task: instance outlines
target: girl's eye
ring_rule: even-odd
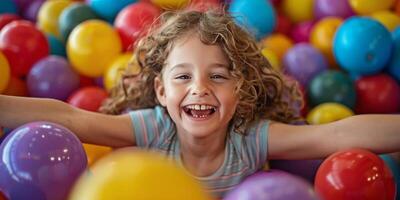
[[[211,76],[211,79],[227,79],[227,78],[221,75],[215,74]]]
[[[190,76],[186,75],[181,75],[179,76],[178,76],[174,79],[190,79]]]

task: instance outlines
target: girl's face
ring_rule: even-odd
[[[230,75],[228,68],[229,62],[222,50],[218,45],[206,45],[202,43],[196,34],[191,34],[175,42],[175,43],[167,59],[163,70],[162,81],[158,76],[155,80],[155,88],[159,102],[166,107],[171,117],[175,123],[179,132],[198,138],[204,137],[221,132],[226,133],[229,122],[232,118],[235,112],[238,101],[238,98],[234,91],[236,82],[234,78]]]

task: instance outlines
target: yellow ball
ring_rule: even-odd
[[[400,25],[400,16],[399,16],[393,12],[388,10],[383,10],[385,11],[378,11],[372,14],[371,17],[382,23],[389,31],[393,31],[396,27]]]
[[[72,65],[80,74],[91,77],[97,77],[102,76],[105,71],[110,64],[122,51],[122,44],[119,36],[116,30],[106,22],[98,20],[88,20],[75,27],[68,38],[67,45],[67,53],[69,60],[72,64]]]
[[[112,151],[112,148],[105,146],[96,145],[90,144],[85,144],[84,142],[83,146],[87,156],[88,161],[88,165],[91,166],[98,160],[106,155]]]
[[[282,3],[282,9],[285,15],[289,17],[292,22],[296,23],[311,20],[313,19],[313,12],[314,0],[284,0]]]
[[[392,8],[391,7],[395,1],[396,0],[349,0],[350,5],[355,13],[362,15],[370,14],[376,11],[382,10],[386,10],[390,8]]]
[[[343,119],[348,117],[354,115],[353,111],[347,107],[341,104],[337,103],[323,103],[312,109],[307,116],[307,122],[310,124],[323,124]]]
[[[75,185],[70,196],[70,200],[99,200],[122,199],[162,200],[178,200],[182,199],[201,200],[211,199],[203,190],[199,183],[190,176],[182,169],[172,163],[172,161],[158,154],[149,152],[122,150],[112,153],[95,163],[91,168],[92,176],[81,176]]]
[[[119,55],[111,64],[110,67],[108,67],[104,75],[104,79],[105,87],[107,90],[111,90],[121,79],[123,73],[125,72],[129,74],[136,74],[140,72],[140,68],[132,62],[134,58],[133,54],[130,52]]]
[[[2,93],[7,87],[9,83],[10,79],[10,67],[8,61],[2,52],[0,52],[0,93]]]
[[[337,29],[341,24],[344,21],[340,18],[336,17],[328,17],[322,19],[315,24],[312,29],[310,36],[310,41],[312,45],[321,51],[328,60],[331,66],[335,66],[336,64],[332,49],[333,43],[333,39]]]
[[[48,34],[51,34],[57,37],[60,37],[60,34],[58,25],[59,17],[63,10],[71,4],[72,2],[68,0],[54,0],[50,1],[45,1],[38,11],[38,19],[37,24],[39,28],[39,29]]]
[[[281,60],[289,49],[293,47],[293,41],[288,37],[283,34],[277,33],[276,33],[269,36],[262,40],[262,44],[264,47],[269,49],[273,51],[278,57]]]
[[[267,48],[263,48],[265,49],[262,49],[262,53],[264,57],[266,57],[269,62],[274,69],[278,71],[281,71],[281,65],[280,60],[276,54],[271,50]]]
[[[187,6],[190,2],[190,0],[151,0],[152,3],[157,6],[163,9],[168,10],[172,10],[181,9]]]

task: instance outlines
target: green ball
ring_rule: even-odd
[[[345,105],[350,108],[354,109],[356,102],[356,93],[354,84],[351,78],[346,74],[340,71],[328,70],[316,76],[311,82],[308,89],[308,97],[310,105],[314,107],[322,103],[333,102],[339,103]]]
[[[62,37],[66,42],[69,35],[74,28],[81,23],[87,20],[94,19],[99,19],[99,18],[96,14],[88,5],[81,3],[75,3],[65,9],[61,14],[59,18],[59,29]]]

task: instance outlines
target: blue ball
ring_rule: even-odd
[[[251,33],[259,40],[263,38],[269,34],[274,30],[276,23],[276,15],[273,7],[268,0],[233,0],[230,5],[229,11],[234,18],[235,22],[246,29]]]
[[[393,41],[390,32],[379,22],[370,18],[364,17],[351,17],[342,24],[338,29],[335,35],[333,43],[333,49],[335,58],[342,68],[352,73],[357,73],[363,75],[367,75],[374,74],[382,70],[389,61],[391,54]]]
[[[117,0],[119,1],[113,0],[90,0],[89,4],[92,9],[101,17],[111,23],[113,22],[116,16],[123,8],[132,3],[136,2],[136,0]]]
[[[16,14],[17,12],[17,7],[13,0],[0,0],[0,14],[5,13],[11,13]]]
[[[49,34],[48,36],[47,34],[47,39],[50,46],[50,54],[53,55],[57,55],[62,56],[66,58],[66,52],[64,43],[60,40],[58,39],[54,36]]]
[[[400,82],[400,27],[397,27],[392,33],[392,37],[394,41],[394,45],[391,59],[387,68],[387,72],[399,82]]]

